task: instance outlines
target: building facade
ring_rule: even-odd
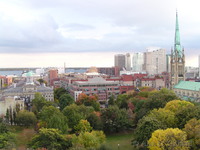
[[[184,81],[185,79],[185,60],[184,49],[181,48],[180,39],[179,27],[178,20],[178,14],[176,11],[176,21],[175,34],[174,49],[171,50],[171,88],[172,88],[181,81]]]
[[[143,66],[144,68],[144,53],[133,53],[132,60],[132,68],[133,72],[143,72],[144,70]]]
[[[130,71],[131,69],[131,57],[130,53],[126,53],[125,58],[125,67],[127,71]]]
[[[147,50],[148,51],[144,53],[144,70],[150,75],[161,74],[161,73],[166,71],[166,51],[165,49],[157,48],[159,49]]]
[[[125,61],[125,55],[123,54],[117,54],[114,56],[115,66],[115,67],[119,67],[119,70],[123,70],[124,67],[125,69],[125,63],[126,59]]]
[[[180,81],[179,83],[175,85],[173,89],[177,96],[179,96],[181,99],[194,101],[196,102],[200,102],[200,82],[184,81]]]

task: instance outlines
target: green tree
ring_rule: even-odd
[[[73,139],[73,145],[74,149],[98,149],[101,143],[103,143],[105,140],[105,134],[101,131],[93,131],[91,132],[83,132],[79,134],[81,135],[77,136],[74,136]]]
[[[33,107],[32,106],[32,111],[37,115],[41,110],[44,106],[48,106],[51,105],[51,102],[49,102],[43,97],[41,93],[35,93],[35,97],[32,101]]]
[[[79,105],[79,106],[75,104],[72,104],[64,108],[62,112],[63,112],[63,113],[68,119],[68,123],[69,127],[73,129],[75,125],[77,125],[81,119],[86,119],[86,118],[91,112],[95,112],[94,111],[93,107],[87,107],[83,105]]]
[[[116,104],[115,103],[115,96],[113,94],[109,97],[108,104],[109,106],[112,105]]]
[[[15,135],[8,131],[8,129],[5,123],[4,123],[2,118],[0,118],[0,149],[4,149],[2,148],[8,149],[10,148],[11,149],[14,144],[15,140]]]
[[[188,121],[193,118],[200,119],[200,106],[192,106],[190,107],[186,107],[186,108],[184,107],[178,110],[175,114],[176,117],[178,121],[178,128],[182,129],[187,122]]]
[[[174,128],[169,128],[165,130],[162,130],[160,129],[153,132],[151,137],[148,142],[149,147],[147,147],[151,150],[189,150],[189,144],[187,140],[186,141],[186,136],[187,136],[185,132],[177,128],[173,129]]]
[[[193,150],[199,150],[200,148],[200,120],[197,120],[196,118],[192,118],[194,119],[189,120],[185,126],[185,128],[183,129],[187,134],[187,138],[190,142]]]
[[[35,125],[37,121],[37,119],[34,113],[33,112],[29,112],[25,110],[21,110],[21,112],[20,110],[16,117],[16,124],[19,125],[28,127],[29,126]]]
[[[41,121],[40,124],[45,124],[44,128],[45,127],[50,128],[54,128],[59,129],[63,133],[67,133],[68,127],[67,121],[67,117],[63,115],[64,114],[60,112],[60,110],[52,106],[44,106],[42,109],[40,114],[39,117]]]
[[[117,96],[116,103],[119,108],[123,108],[127,109],[128,107],[128,98],[127,94],[121,94]]]
[[[55,99],[59,99],[63,94],[68,94],[67,90],[64,88],[56,88],[54,91],[54,97]]]
[[[155,118],[162,123],[163,127],[163,128],[167,128],[176,127],[177,121],[177,120],[174,113],[168,110],[161,108],[160,109],[156,110],[158,109],[155,109],[149,112],[150,113],[146,116],[150,117],[154,117]]]
[[[67,139],[64,135],[62,135],[58,129],[53,129],[49,128],[49,129],[46,128],[42,128],[38,131],[40,132],[34,136],[31,141],[28,145],[28,147],[35,149],[41,148],[45,148],[51,150],[63,150],[67,149],[72,146],[71,140]]]
[[[78,133],[85,132],[91,132],[92,131],[92,127],[91,127],[89,122],[86,120],[80,120],[78,124],[74,127],[76,132]]]
[[[116,106],[112,106],[105,109],[102,109],[101,113],[101,117],[103,125],[103,130],[106,132],[118,132],[122,130],[124,130],[130,127],[131,126],[131,122],[130,124],[128,113],[126,109],[120,109]]]
[[[74,103],[74,100],[71,95],[67,94],[64,94],[60,96],[59,100],[59,104],[60,110],[63,110],[66,106],[70,106],[69,105]]]
[[[139,121],[137,127],[134,134],[133,145],[140,144],[145,144],[149,138],[150,138],[152,133],[156,130],[159,129],[163,129],[163,125],[159,120],[154,117],[149,116],[145,116],[140,120]]]
[[[87,119],[93,129],[96,130],[102,130],[103,129],[103,125],[101,120],[100,115],[97,115],[100,113],[97,113],[93,112],[89,114],[86,118],[86,121]]]
[[[142,118],[144,116],[151,110],[165,107],[166,103],[175,99],[177,99],[177,97],[175,93],[172,91],[164,88],[159,91],[153,91],[149,93],[148,99],[142,102],[138,101],[140,102],[139,108],[137,108],[137,103],[136,106],[136,122]]]

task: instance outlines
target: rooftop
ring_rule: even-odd
[[[185,81],[181,81],[176,85],[175,84],[174,89],[180,89],[189,90],[196,91],[200,91],[200,82]]]

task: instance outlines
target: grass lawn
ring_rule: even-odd
[[[108,135],[106,137],[106,144],[105,142],[106,147],[110,148],[112,150],[134,150],[133,146],[131,145],[131,141],[133,138],[133,132],[126,132],[128,133],[123,133]],[[119,148],[118,146],[119,143]]]
[[[15,134],[16,134],[16,145],[18,148],[18,149],[22,150],[26,150],[26,145],[31,139],[35,133],[34,129],[32,128],[26,128],[18,126],[11,126],[10,125],[9,130]]]

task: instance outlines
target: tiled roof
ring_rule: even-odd
[[[200,89],[200,82],[185,81],[181,81],[176,85],[173,87],[176,89],[182,89],[186,90],[199,91]]]

